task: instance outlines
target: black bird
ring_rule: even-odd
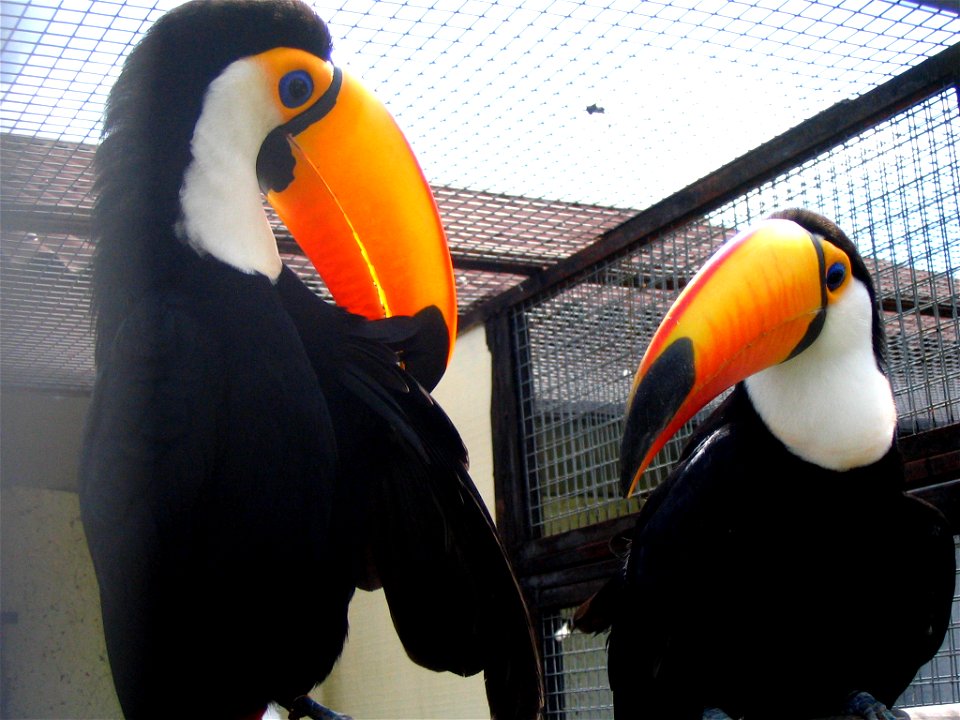
[[[883,337],[872,280],[853,243],[832,222],[805,210],[788,210],[731,240],[700,270],[665,317],[641,363],[630,398],[622,446],[622,482],[628,492],[666,440],[709,401],[736,383],[733,392],[694,433],[670,477],[652,492],[639,513],[625,568],[576,612],[575,625],[590,632],[609,628],[609,673],[617,718],[696,720],[706,716],[757,719],[815,718],[848,713],[881,719],[943,640],[950,614],[955,568],[953,540],[945,518],[933,507],[905,493],[902,463],[896,444],[896,412],[883,358]]]
[[[347,607],[355,588],[384,588],[398,634],[412,659],[426,667],[469,675],[484,670],[491,713],[498,718],[536,718],[542,701],[539,659],[526,608],[487,511],[468,474],[465,450],[456,431],[428,393],[444,370],[455,335],[456,301],[449,255],[432,195],[402,135],[382,105],[330,61],[331,39],[325,24],[299,0],[195,0],[164,15],[132,51],[109,99],[97,165],[94,278],[97,378],[84,439],[80,476],[81,514],[99,583],[109,659],[122,708],[127,717],[259,717],[272,700],[301,711],[303,695],[328,676],[347,634]],[[317,267],[342,309],[320,300],[283,264],[262,204],[261,190]]]

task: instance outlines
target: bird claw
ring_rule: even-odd
[[[726,712],[718,708],[705,708],[703,713],[702,720],[733,720]]]
[[[850,697],[843,710],[843,720],[849,720],[850,716],[864,720],[906,720],[910,720],[908,716],[901,711],[888,709],[885,705],[866,692],[860,692]],[[717,708],[705,708],[701,720],[735,720],[724,711]],[[839,716],[825,720],[841,720]]]
[[[875,699],[870,693],[864,692],[859,692],[852,696],[848,701],[844,709],[846,713],[868,720],[898,720],[900,716],[886,707],[886,705]]]
[[[313,720],[353,720],[351,717],[334,711],[316,702],[309,697],[305,695],[299,697],[294,700],[289,710],[288,720],[302,720],[302,718],[309,718]]]

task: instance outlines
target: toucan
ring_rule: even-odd
[[[884,338],[871,277],[853,242],[833,222],[808,210],[790,208],[738,234],[719,249],[687,284],[654,334],[635,377],[628,401],[621,450],[621,482],[628,495],[665,442],[700,410],[732,386],[733,390],[695,430],[670,475],[648,495],[638,515],[624,567],[574,613],[574,625],[586,631],[608,630],[608,670],[616,718],[678,720],[709,718],[804,719],[843,715],[884,718],[920,668],[939,649],[949,621],[955,576],[954,542],[947,521],[935,507],[907,494],[896,436],[897,415],[884,361]]]
[[[348,605],[356,588],[383,588],[397,633],[411,659],[427,668],[467,675],[483,672],[492,717],[536,718],[542,705],[542,681],[537,646],[525,603],[489,515],[468,473],[466,451],[455,428],[429,393],[446,367],[456,334],[456,300],[450,255],[432,193],[404,137],[383,105],[332,60],[328,27],[300,0],[194,0],[160,17],[131,52],[109,96],[96,163],[93,280],[97,374],[84,436],[79,481],[82,520],[97,575],[109,661],[123,713],[129,718],[259,718],[273,701],[291,709],[291,716],[332,717],[304,696],[332,670],[346,640]],[[318,270],[337,304],[320,299],[284,263],[265,211],[264,196]]]

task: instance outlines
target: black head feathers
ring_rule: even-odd
[[[871,275],[854,242],[833,222],[824,217],[806,209],[792,208],[771,214],[770,219],[783,219],[793,221],[812,234],[823,237],[845,253],[849,257],[853,276],[866,287],[874,310],[872,326],[872,342],[874,355],[881,370],[886,374],[886,337],[881,326],[876,293]]]
[[[104,122],[104,138],[96,157],[98,199],[94,211],[94,237],[97,247],[94,262],[94,309],[97,314],[97,356],[112,337],[119,319],[134,298],[164,282],[187,250],[175,240],[174,227],[179,218],[179,194],[185,171],[192,159],[190,145],[208,85],[234,61],[277,47],[303,49],[328,61],[332,44],[326,25],[307,5],[297,0],[193,0],[167,13],[154,24],[131,53],[109,97]]]

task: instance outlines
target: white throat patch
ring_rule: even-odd
[[[867,289],[855,279],[844,295],[828,307],[823,329],[815,341],[804,351],[790,360],[757,373],[745,381],[747,391],[756,410],[772,433],[796,455],[821,467],[841,471],[870,464],[880,459],[891,448],[896,422],[896,410],[889,382],[877,366],[872,347],[872,309]]]
[[[256,162],[260,147],[268,132],[283,121],[271,101],[263,69],[252,59],[241,59],[231,64],[209,85],[191,143],[192,161],[186,170],[180,192],[182,216],[177,228],[178,235],[202,254],[209,254],[243,272],[264,274],[274,280],[279,276],[282,265],[274,236],[264,212],[256,172]]]

